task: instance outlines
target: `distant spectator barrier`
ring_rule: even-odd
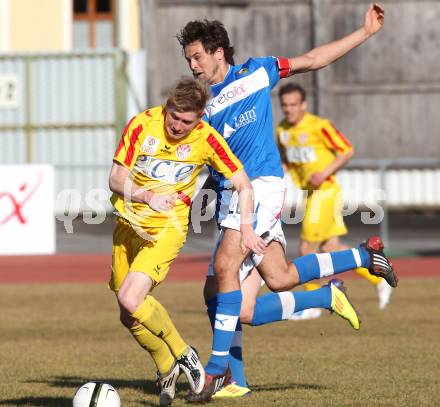
[[[109,49],[104,51],[49,53],[0,53],[0,164],[52,164],[55,168],[56,195],[67,188],[78,191],[83,197],[92,189],[106,189],[112,157],[125,125],[130,116],[146,107],[145,96],[146,82],[145,53],[141,51],[128,53],[120,50]],[[79,210],[88,210],[83,199]],[[110,211],[110,205],[106,202],[106,210]],[[58,213],[65,209],[56,207]]]
[[[346,208],[367,209],[379,206],[383,212],[380,228],[383,239],[388,242],[389,237],[388,210],[406,210],[410,209],[425,210],[440,210],[440,159],[414,158],[401,158],[399,159],[356,159],[351,161],[348,168],[339,172],[337,178],[342,186]],[[300,193],[290,181],[288,185],[288,190],[286,204],[286,209],[290,210],[301,201]]]

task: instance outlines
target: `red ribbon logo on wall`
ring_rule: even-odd
[[[30,185],[28,182],[24,182],[19,186],[18,191],[0,191],[0,227],[15,219],[22,224],[26,224],[28,220],[24,213],[24,207],[28,203],[39,188],[43,180],[43,176],[40,172],[37,177],[37,179],[34,185]]]

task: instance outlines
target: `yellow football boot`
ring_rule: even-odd
[[[348,321],[355,330],[359,330],[360,326],[360,320],[358,315],[356,311],[347,296],[343,281],[338,279],[332,279],[328,284],[331,290],[331,311],[336,313]]]
[[[212,397],[213,399],[228,398],[236,398],[241,397],[246,395],[250,395],[251,391],[249,388],[239,386],[234,382],[233,382],[216,392]]]

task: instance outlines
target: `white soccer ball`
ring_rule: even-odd
[[[114,388],[110,385],[106,383],[100,382],[89,382],[80,387],[77,391],[74,397],[73,402],[73,407],[120,407],[120,399],[118,394]]]

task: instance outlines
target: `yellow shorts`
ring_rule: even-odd
[[[158,240],[148,240],[138,234],[131,226],[128,222],[118,218],[113,235],[112,262],[112,275],[108,286],[117,293],[128,271],[142,272],[149,276],[153,282],[153,286],[160,284],[165,278],[172,263],[175,259],[186,241],[187,227],[184,227],[182,232],[173,227],[163,228],[152,228],[144,231]]]
[[[306,205],[304,219],[302,223],[301,239],[310,242],[324,242],[332,237],[344,235],[348,232],[344,223],[342,215],[342,193],[341,189],[337,183],[325,183],[328,184],[324,188],[310,192],[306,200]]]

